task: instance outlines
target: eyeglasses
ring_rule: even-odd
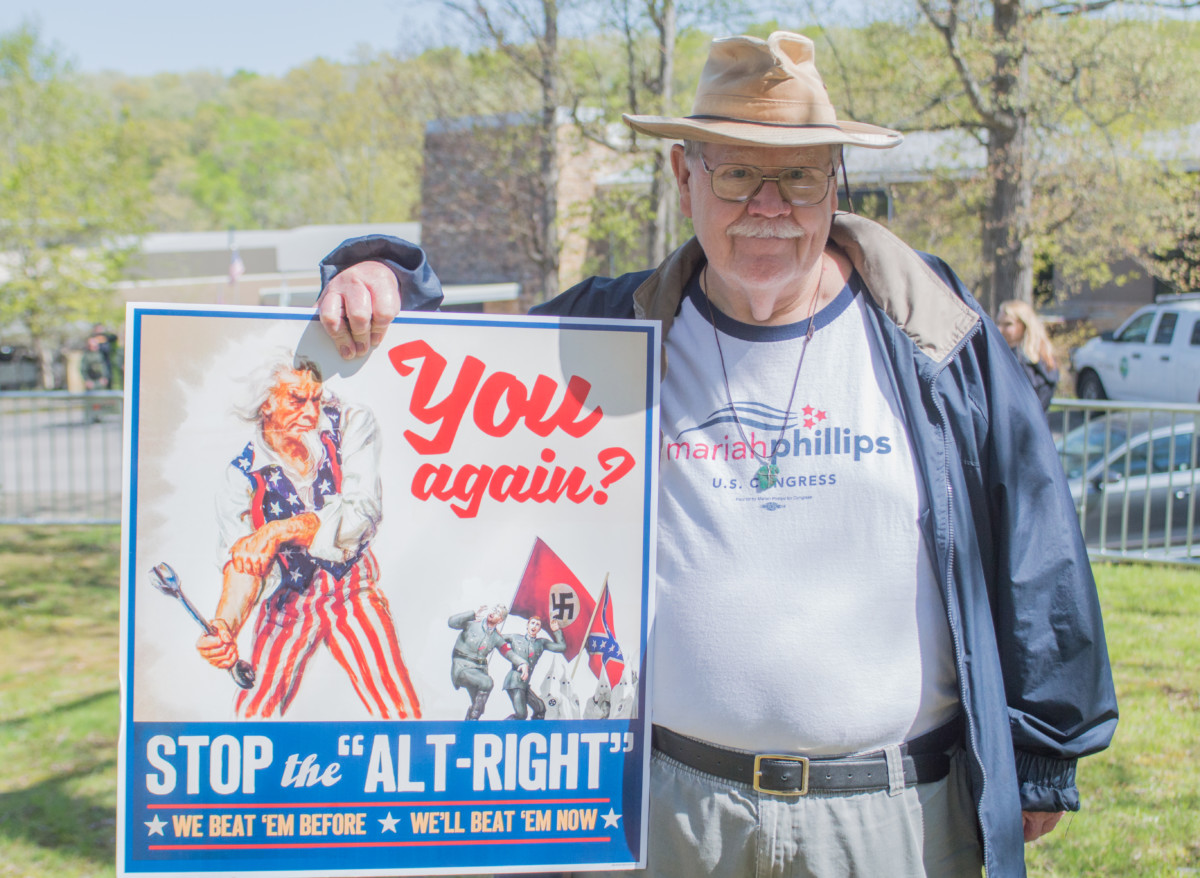
[[[829,181],[835,177],[836,170],[829,172],[813,167],[779,167],[776,175],[766,175],[763,169],[755,166],[731,163],[723,163],[710,169],[705,158],[701,157],[702,166],[710,176],[711,188],[717,198],[730,202],[745,203],[758,194],[765,182],[770,181],[777,183],[782,198],[794,206],[808,206],[820,203],[827,197]]]

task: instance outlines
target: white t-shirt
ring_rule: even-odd
[[[654,637],[653,721],[684,734],[736,749],[832,755],[866,751],[904,740],[943,724],[958,711],[957,681],[948,621],[920,522],[927,514],[898,400],[868,329],[861,282],[856,275],[836,299],[817,313],[790,412],[787,407],[809,321],[774,328],[741,324],[713,309],[728,377],[728,396],[707,301],[693,279],[667,339],[667,371],[662,390],[662,442],[657,604]],[[766,457],[777,441],[778,484],[760,489],[756,475],[763,463],[748,452],[747,442]]]

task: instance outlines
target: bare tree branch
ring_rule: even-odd
[[[957,74],[969,102],[986,127],[1011,127],[1012,119],[1006,114],[1000,112],[985,99],[983,89],[967,63],[965,55],[959,40],[958,30],[959,20],[958,14],[959,0],[949,0],[945,18],[940,20],[929,0],[917,0],[919,7],[929,22],[942,37],[947,49],[949,59]]]

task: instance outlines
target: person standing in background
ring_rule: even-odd
[[[105,389],[110,389],[114,388],[113,375],[113,355],[116,350],[117,335],[109,330],[101,323],[97,323],[93,326],[91,334],[87,340],[87,349],[98,351],[101,357],[99,361],[104,371]]]
[[[1016,356],[1027,376],[1042,406],[1043,411],[1048,411],[1060,375],[1047,331],[1031,305],[1021,300],[1008,300],[999,305],[996,322],[1001,333]]]
[[[111,375],[107,358],[101,348],[101,339],[94,335],[88,338],[85,343],[85,349],[80,360],[80,371],[85,389],[89,391],[111,389]]]

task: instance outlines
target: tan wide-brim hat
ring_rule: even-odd
[[[874,125],[838,119],[823,82],[815,66],[813,41],[802,35],[777,30],[765,40],[747,35],[714,40],[698,85],[692,114],[686,117],[623,115],[625,122],[639,132],[656,137],[704,142],[794,147],[841,144],[883,149],[897,146],[903,139],[899,132]]]

